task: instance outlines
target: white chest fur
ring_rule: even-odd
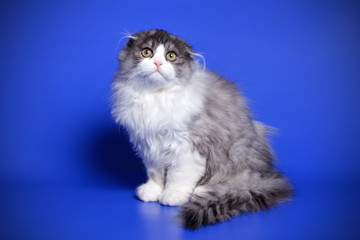
[[[202,94],[199,94],[196,84],[188,84],[186,87],[177,85],[167,89],[163,89],[155,91],[138,91],[133,87],[119,84],[114,86],[115,92],[115,99],[113,111],[116,121],[121,123],[127,130],[130,136],[130,139],[138,153],[142,157],[145,162],[156,162],[160,161],[168,165],[171,158],[179,152],[188,147],[189,139],[188,125],[192,118],[203,109],[203,99]]]

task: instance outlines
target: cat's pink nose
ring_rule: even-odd
[[[158,69],[162,64],[162,62],[154,62],[154,63],[157,67]]]

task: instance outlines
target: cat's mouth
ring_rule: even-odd
[[[165,78],[163,74],[159,71],[159,69],[155,70],[151,75],[160,75],[164,78]]]

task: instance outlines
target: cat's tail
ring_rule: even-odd
[[[248,212],[256,212],[260,210],[265,210],[271,208],[280,203],[290,200],[293,191],[292,187],[282,175],[275,171],[267,174],[265,177],[257,178],[260,176],[251,176],[244,182],[236,181],[245,179],[233,179],[228,183],[213,185],[205,185],[197,187],[191,197],[189,202],[182,206],[179,216],[184,227],[191,230],[197,229],[203,226],[222,222],[239,215]]]

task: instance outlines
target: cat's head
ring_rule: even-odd
[[[121,63],[120,71],[128,80],[136,82],[149,87],[162,87],[172,83],[183,83],[187,81],[197,67],[196,61],[191,56],[193,53],[191,45],[182,39],[171,34],[163,30],[150,30],[137,33],[128,37],[131,39],[120,53],[118,58]]]

